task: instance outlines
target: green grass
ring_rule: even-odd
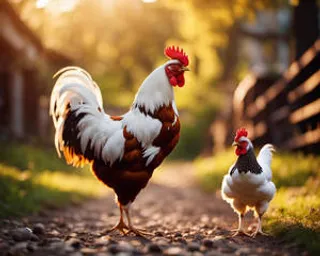
[[[76,169],[65,165],[61,159],[58,159],[55,151],[48,149],[42,150],[41,148],[25,145],[16,145],[5,148],[0,154],[0,218],[15,216],[22,216],[28,214],[37,212],[42,209],[47,207],[61,207],[67,204],[80,202],[84,199],[101,195],[106,190],[104,185],[97,181],[95,177],[87,170]]]
[[[274,235],[285,239],[297,243],[308,250],[310,254],[319,255],[320,251],[320,156],[308,155],[304,155],[300,153],[280,153],[274,155],[272,166],[273,172],[273,180],[276,184],[277,190],[276,197],[272,200],[264,221],[264,228],[270,233]],[[221,188],[222,177],[227,173],[230,166],[236,158],[232,150],[220,153],[211,158],[201,159],[197,159],[194,163],[197,170],[197,175],[199,183],[205,191],[212,192]]]
[[[312,255],[319,255],[320,251],[320,173],[318,177],[309,179],[303,187],[280,188],[272,202],[265,219],[264,225],[268,231],[277,236],[286,238],[289,241],[294,241],[307,249]]]
[[[1,147],[0,156],[0,162],[10,166],[14,166],[20,170],[31,169],[34,171],[50,170],[49,171],[61,170],[69,172],[76,172],[81,173],[76,169],[66,164],[63,158],[59,158],[55,149],[53,148],[46,148],[38,146],[32,145],[21,144],[9,142],[9,143],[0,142],[0,149]]]

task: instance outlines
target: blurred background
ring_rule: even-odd
[[[235,158],[230,149],[235,130],[245,125],[255,146],[259,147],[268,142],[275,144],[280,152],[275,169],[276,182],[278,186],[304,186],[310,179],[317,180],[316,190],[319,194],[320,112],[320,56],[320,42],[319,37],[320,25],[319,0],[254,0],[94,0],[0,0],[0,180],[2,192],[0,203],[5,215],[37,209],[31,203],[41,201],[36,189],[37,185],[46,191],[50,179],[51,195],[59,203],[67,198],[95,193],[88,179],[88,189],[77,187],[78,177],[85,174],[66,166],[56,156],[53,147],[53,126],[48,113],[49,98],[54,81],[52,77],[57,70],[67,65],[76,65],[86,68],[102,89],[105,111],[110,114],[122,114],[127,111],[141,82],[156,67],[166,61],[163,52],[164,47],[173,44],[183,47],[191,61],[191,71],[186,76],[186,86],[175,93],[182,122],[181,140],[169,160],[191,161],[195,164],[200,182],[207,190],[214,190],[220,186],[221,178]],[[19,206],[12,206],[9,202],[18,196]],[[67,185],[61,182],[67,175],[70,181]],[[74,179],[74,186],[70,174]]]
[[[154,68],[165,61],[163,50],[166,45],[176,44],[182,46],[190,56],[192,72],[187,75],[187,86],[175,94],[183,120],[182,139],[173,157],[193,159],[199,154],[210,154],[214,150],[220,151],[230,144],[235,128],[245,124],[255,143],[260,145],[267,141],[285,149],[301,149],[305,151],[319,151],[320,134],[318,125],[320,104],[318,99],[319,87],[319,10],[317,0],[251,1],[247,0],[219,1],[121,0],[1,0],[0,108],[1,116],[0,124],[1,140],[15,140],[52,145],[53,131],[48,112],[48,103],[53,83],[52,76],[58,69],[67,65],[76,65],[86,68],[101,87],[106,111],[112,114],[122,114],[128,109],[141,82]]]

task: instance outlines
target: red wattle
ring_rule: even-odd
[[[247,152],[246,148],[237,147],[235,151],[235,154],[238,156],[246,154]]]
[[[177,79],[173,76],[172,76],[169,81],[172,86],[176,86],[178,84]]]
[[[184,74],[183,73],[178,76],[177,77],[177,83],[179,87],[183,87],[185,83]]]

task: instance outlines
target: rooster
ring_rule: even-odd
[[[238,215],[239,219],[238,228],[233,235],[243,234],[248,235],[244,230],[243,225],[243,219],[245,214],[249,208],[253,210],[258,220],[258,224],[256,229],[250,236],[255,237],[258,233],[263,234],[261,220],[263,215],[267,210],[269,203],[272,199],[276,191],[276,187],[272,181],[272,172],[271,167],[272,153],[275,149],[271,144],[267,144],[262,147],[257,158],[255,156],[252,142],[247,138],[248,132],[243,128],[237,130],[233,144],[236,148],[235,152],[238,157],[237,161],[230,167],[228,174],[224,176],[221,190],[222,198],[227,201]]]
[[[149,234],[142,230],[136,229],[132,224],[129,212],[130,206],[140,191],[145,188],[154,171],[170,153],[175,147],[179,140],[180,130],[179,114],[175,103],[173,87],[183,87],[185,83],[184,73],[188,70],[189,58],[183,50],[173,46],[165,49],[165,54],[169,59],[166,63],[155,69],[143,82],[136,95],[132,106],[128,112],[121,116],[110,116],[104,112],[101,93],[99,88],[86,71],[77,67],[67,67],[59,71],[55,76],[58,76],[51,95],[50,110],[55,128],[55,144],[59,157],[62,151],[68,164],[78,167],[88,163],[96,177],[106,185],[114,190],[120,211],[120,220],[109,232],[117,230],[125,234],[132,232],[138,235]],[[127,224],[124,220],[124,213],[127,218]]]

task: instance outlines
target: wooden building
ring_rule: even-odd
[[[48,124],[44,114],[48,115],[48,92],[45,88],[50,87],[53,82],[50,78],[53,72],[65,65],[70,65],[71,61],[66,57],[51,50],[46,49],[37,37],[26,25],[20,18],[18,14],[10,4],[5,0],[1,0],[0,3],[0,138],[11,138],[24,139],[35,136],[46,136]]]

